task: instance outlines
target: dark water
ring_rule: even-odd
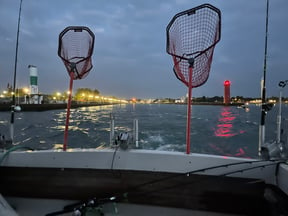
[[[176,151],[185,152],[186,146],[186,105],[175,105],[155,104],[151,105],[141,104],[129,104],[125,105],[103,106],[73,109],[71,115],[68,139],[68,148],[95,148],[101,146],[109,146],[110,117],[110,113],[114,113],[116,132],[119,133],[125,131],[131,131],[133,126],[133,119],[137,118],[139,122],[139,141],[140,148],[145,149]],[[260,108],[256,106],[250,106],[249,112],[244,109],[235,107],[213,106],[205,106],[196,105],[192,107],[191,152],[244,157],[257,157],[259,124],[260,114]],[[16,114],[15,127],[15,141],[14,145],[22,145],[29,146],[36,149],[50,149],[56,147],[63,142],[63,134],[66,116],[66,110],[52,110],[54,111],[36,112],[21,112]],[[277,106],[267,116],[267,122],[269,125],[266,130],[268,140],[276,138],[276,123],[275,125]],[[0,115],[0,133],[8,136],[9,132],[9,126],[10,112],[2,112]],[[283,106],[284,113],[287,108]]]

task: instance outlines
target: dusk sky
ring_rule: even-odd
[[[263,73],[266,0],[209,0],[205,1],[195,0],[113,0],[23,0],[20,28],[17,76],[17,87],[21,88],[29,85],[29,78],[28,65],[35,65],[38,69],[38,77],[39,91],[47,95],[57,91],[68,91],[69,77],[63,64],[57,54],[59,34],[65,27],[79,25],[89,27],[94,33],[96,38],[93,57],[93,68],[88,76],[84,80],[75,80],[73,89],[82,88],[98,89],[104,95],[125,98],[179,98],[187,94],[187,87],[176,78],[173,72],[173,60],[166,52],[166,27],[174,15],[178,12],[192,8],[204,3],[209,3],[220,9],[222,14],[222,33],[220,42],[216,46],[209,78],[204,85],[192,90],[192,95],[197,97],[204,96],[223,96],[223,82],[227,79],[231,81],[231,96],[260,97],[260,81]],[[288,29],[287,25],[288,17],[288,0],[270,0],[267,71],[267,96],[278,96],[279,92],[278,82],[282,80],[288,80]],[[0,91],[6,90],[7,83],[13,84],[13,79],[16,41],[17,23],[20,0],[0,0]],[[283,96],[288,97],[288,88],[284,90]]]

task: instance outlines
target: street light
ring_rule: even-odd
[[[28,99],[29,90],[26,86],[24,89],[23,87],[24,97],[24,103],[27,104],[28,102],[27,98]]]
[[[85,93],[83,93],[81,94],[82,98],[82,102],[85,102],[85,95],[86,97]]]
[[[23,87],[23,91],[26,95],[27,94],[29,93],[29,89],[25,87],[24,89]]]
[[[59,100],[61,96],[61,93],[60,92],[56,92],[57,103],[59,103]]]

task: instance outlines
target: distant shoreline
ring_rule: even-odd
[[[65,103],[56,103],[52,104],[20,104],[21,109],[21,113],[23,111],[34,111],[39,112],[43,111],[65,109],[67,108],[67,104]],[[74,108],[85,107],[96,106],[109,105],[113,105],[110,103],[90,103],[84,104],[72,103],[71,106],[72,110]],[[0,104],[0,111],[11,111],[11,104]]]
[[[20,105],[21,109],[21,111],[34,111],[38,112],[50,110],[65,109],[67,108],[67,104],[65,103],[58,103],[60,104],[54,103],[56,104],[22,104]],[[71,108],[89,107],[94,106],[112,105],[114,104],[108,103],[72,103]],[[199,102],[193,102],[192,105],[208,105],[227,106],[240,106],[244,104],[242,103],[235,103],[226,105],[223,103],[200,102]],[[8,104],[0,104],[0,112],[9,111],[11,111],[11,104],[7,103]],[[159,103],[162,104],[167,104],[184,105],[188,105],[185,103]]]
[[[224,106],[240,106],[245,104],[243,103],[235,103],[227,104],[215,102],[192,102],[192,105],[209,105]],[[170,104],[187,105],[187,103],[162,103],[165,104]]]

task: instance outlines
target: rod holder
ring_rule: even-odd
[[[133,124],[133,139],[135,143],[137,149],[139,147],[139,143],[138,136],[139,132],[138,125],[138,119],[134,119]]]
[[[111,112],[110,114],[110,146],[113,146],[114,142],[115,132],[115,123],[114,116]]]

